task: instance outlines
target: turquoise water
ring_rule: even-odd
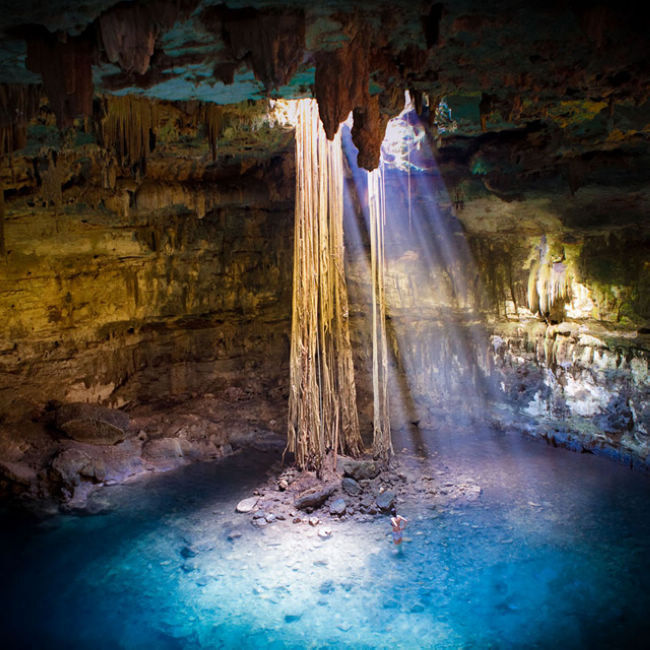
[[[410,464],[428,476],[455,476],[476,482],[483,489],[479,499],[433,508],[424,495],[409,497],[398,509],[410,519],[403,550],[397,554],[390,541],[390,527],[385,516],[363,524],[352,520],[332,524],[333,536],[322,541],[313,527],[282,520],[257,529],[233,507],[263,479],[272,460],[261,454],[214,464],[199,464],[133,484],[104,490],[99,496],[109,507],[107,514],[83,517],[61,516],[38,523],[3,514],[1,543],[2,599],[0,614],[3,648],[138,648],[609,648],[648,647],[650,628],[650,477],[602,458],[580,455],[500,433],[483,432],[470,435],[426,435],[430,455]]]

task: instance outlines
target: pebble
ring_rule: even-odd
[[[329,594],[335,591],[335,586],[333,581],[331,580],[327,580],[320,584],[319,591],[320,593],[326,595],[324,594]]]
[[[312,526],[317,526],[320,522],[319,518],[315,516],[311,516],[309,519],[309,524]]]
[[[323,539],[327,539],[331,537],[332,535],[332,530],[328,527],[324,527],[318,530],[318,536]]]
[[[256,507],[259,497],[255,496],[244,499],[237,504],[236,508],[236,512],[241,513],[247,513],[252,511]]]

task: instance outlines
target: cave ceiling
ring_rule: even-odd
[[[71,95],[74,73],[89,64],[94,93],[138,94],[166,100],[198,100],[227,104],[270,96],[293,98],[315,95],[329,107],[320,109],[332,122],[353,108],[367,108],[369,96],[378,96],[381,112],[395,111],[394,89],[409,88],[427,93],[433,100],[447,97],[461,133],[510,128],[541,119],[588,134],[596,119],[614,119],[618,127],[608,133],[612,141],[630,132],[647,133],[650,60],[641,4],[556,1],[530,4],[505,1],[406,2],[373,0],[361,3],[338,2],[231,0],[225,4],[202,0],[161,0],[116,3],[112,0],[4,2],[0,20],[0,82],[54,84],[55,73],[65,73],[66,92]],[[55,57],[67,59],[55,70]]]
[[[590,205],[595,209],[610,197],[607,187],[624,185],[637,194],[629,213],[634,222],[647,218],[650,114],[650,58],[642,4],[558,0],[535,4],[506,1],[411,2],[375,0],[367,2],[248,1],[166,0],[116,3],[112,0],[3,2],[0,17],[0,82],[5,88],[38,87],[58,127],[67,128],[96,111],[97,101],[112,95],[140,96],[164,102],[190,102],[237,107],[274,98],[316,97],[324,127],[330,138],[352,110],[354,117],[353,137],[359,151],[359,164],[369,169],[376,167],[386,122],[403,108],[403,90],[409,88],[419,110],[429,101],[428,119],[439,150],[438,164],[452,187],[467,180],[466,195],[487,193],[509,201],[519,199],[523,192],[541,195],[562,188],[573,193],[591,184]],[[14,102],[6,93],[0,100],[0,127],[12,126],[29,103],[24,96]],[[230,150],[262,151],[270,144],[266,135],[243,143],[234,137]],[[434,107],[444,100],[453,128],[438,124]]]

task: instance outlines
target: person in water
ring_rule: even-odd
[[[392,532],[393,543],[396,545],[400,545],[403,540],[403,531],[406,527],[408,520],[400,515],[395,515],[397,516],[391,518]]]

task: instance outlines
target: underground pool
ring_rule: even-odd
[[[92,516],[59,515],[38,520],[5,512],[2,517],[2,608],[3,648],[140,648],[619,648],[646,647],[650,625],[650,481],[647,474],[590,454],[577,454],[503,432],[479,429],[463,434],[429,432],[424,455],[396,455],[410,489],[396,507],[409,521],[401,549],[392,545],[388,515],[332,520],[330,537],[319,536],[319,527],[287,518],[259,527],[235,509],[277,465],[277,453],[250,451],[218,463],[197,464],[126,485],[104,488],[93,497],[103,510]],[[421,495],[426,482],[436,482],[442,492],[463,481],[479,487],[473,498],[436,504]]]

